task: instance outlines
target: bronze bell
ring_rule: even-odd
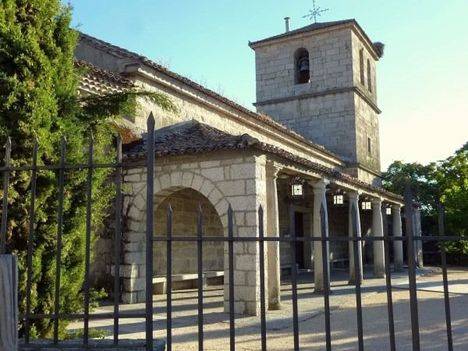
[[[300,72],[304,72],[309,71],[309,59],[307,57],[303,57],[298,60],[298,71]]]

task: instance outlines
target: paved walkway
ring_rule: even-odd
[[[418,277],[418,295],[422,350],[427,351],[446,350],[446,340],[445,315],[440,271],[425,269]],[[334,351],[344,351],[357,350],[356,314],[354,288],[346,284],[347,272],[334,272],[332,281],[331,310],[332,345]],[[366,279],[363,285],[363,317],[365,344],[365,350],[389,350],[385,279]],[[301,350],[324,350],[324,328],[323,297],[312,293],[311,274],[304,273],[300,275],[298,287],[300,344]],[[197,311],[196,290],[174,291],[173,298],[173,350],[198,350]],[[229,316],[223,310],[223,287],[209,287],[204,292],[205,334],[205,350],[229,350]],[[468,350],[468,269],[453,268],[449,270],[450,292],[454,345],[454,350]],[[267,350],[292,350],[293,340],[291,292],[289,282],[283,282],[282,287],[283,308],[278,311],[269,311],[267,315]],[[411,330],[407,273],[392,275],[395,324],[398,351],[411,350]],[[236,350],[260,350],[260,334],[259,317],[236,316]],[[154,337],[164,339],[166,334],[165,303],[165,296],[154,296]],[[124,319],[120,328],[121,339],[144,338],[144,321],[140,319]],[[112,331],[112,320],[92,321],[91,327]],[[144,304],[122,305],[122,310],[133,311],[144,311]],[[113,307],[101,307],[94,312],[111,312]],[[73,329],[81,328],[82,322],[69,327]]]

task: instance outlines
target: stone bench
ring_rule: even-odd
[[[332,268],[339,268],[343,269],[347,267],[347,263],[349,263],[349,259],[347,258],[336,258],[338,259],[333,259],[331,260],[331,264]]]
[[[198,273],[183,273],[181,274],[176,274],[172,275],[172,289],[175,290],[198,288]],[[165,275],[161,275],[159,276],[153,277],[152,281],[153,283],[153,294],[162,294],[166,293],[167,285],[167,280]],[[206,286],[206,275],[204,272],[202,276],[203,282],[203,286]]]
[[[206,280],[207,285],[222,285],[224,282],[224,270],[220,271],[208,271],[203,274],[205,274]]]

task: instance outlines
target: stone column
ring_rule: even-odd
[[[325,222],[326,237],[328,237],[328,217],[326,197],[326,186],[329,181],[323,179],[318,182],[313,184],[314,199],[313,214],[313,236],[317,237],[321,237],[321,226],[322,226],[320,213],[321,205],[324,204],[326,224]],[[313,251],[315,292],[323,292],[324,286],[322,256],[322,243],[319,241],[313,241]],[[329,257],[329,243],[328,241],[323,244],[326,245],[327,258],[328,272],[330,272]]]
[[[277,176],[280,168],[273,163],[267,163],[266,170],[266,235],[274,237],[279,237],[279,223],[278,206],[277,183]],[[268,305],[270,310],[277,310],[281,308],[280,285],[280,243],[279,242],[269,242],[267,245],[267,261],[268,265],[267,269],[268,283]]]
[[[402,237],[402,230],[401,211],[401,207],[398,203],[392,206],[393,230],[393,238]],[[394,263],[394,267],[395,271],[401,271],[403,267],[403,240],[393,240]]]
[[[17,260],[15,256],[8,254],[0,255],[0,327],[0,350],[17,350],[18,344],[18,303],[17,299],[18,293],[18,273]]]
[[[413,215],[414,235],[417,236],[421,236],[422,234],[421,221],[421,214],[419,206],[414,208]],[[415,240],[415,258],[416,264],[419,268],[423,268],[423,244],[422,240]]]
[[[374,240],[373,243],[373,265],[374,277],[385,277],[385,270],[384,249],[383,240]],[[372,222],[372,233],[375,238],[383,237],[383,229],[382,206],[382,200],[379,198],[374,198],[371,200],[372,204],[373,219]]]
[[[360,215],[359,206],[358,199],[359,201],[359,196],[358,192],[349,192],[348,195],[349,206],[348,217],[348,234],[350,238],[354,238],[353,219],[353,212],[356,222],[355,224],[356,236],[361,239],[361,230]],[[351,240],[349,243],[349,284],[355,284],[356,282],[355,270],[354,253],[354,244]],[[362,247],[362,242],[358,242],[358,255],[360,266],[359,277],[359,281],[362,281],[363,277]]]

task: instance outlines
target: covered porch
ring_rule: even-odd
[[[402,236],[401,215],[402,198],[356,179],[339,170],[325,166],[321,160],[311,161],[293,155],[275,146],[263,143],[247,134],[235,136],[196,121],[192,121],[157,130],[155,136],[157,162],[154,171],[154,231],[157,236],[168,235],[168,210],[172,211],[172,236],[197,236],[227,238],[229,229],[228,209],[232,211],[232,231],[234,237],[259,238],[261,227],[269,241],[265,245],[265,287],[269,310],[281,309],[281,272],[286,274],[294,267],[314,274],[314,292],[323,292],[324,286],[321,241],[310,241],[305,238],[320,236],[322,224],[326,229],[326,237],[367,236],[382,237],[388,228],[387,221],[392,223],[390,235]],[[144,143],[138,142],[127,147],[126,156],[135,166],[127,170],[123,178],[128,190],[125,199],[126,227],[123,263],[120,270],[123,277],[122,302],[135,303],[145,300],[145,265],[146,185],[146,170],[141,161],[145,156]],[[260,315],[260,252],[258,240],[235,242],[233,256],[235,313],[251,315]],[[349,271],[348,281],[352,283],[363,277],[362,271],[365,263],[372,265],[374,277],[383,277],[385,273],[383,241],[371,241],[357,247],[361,273],[356,277],[351,241],[332,241],[326,243],[327,261],[328,268],[347,267]],[[171,276],[167,275],[167,244],[163,240],[154,242],[153,282],[161,285],[169,279],[177,281],[180,275],[195,282],[199,269],[196,242],[173,242],[171,249],[173,259],[170,266]],[[229,256],[227,240],[210,240],[203,243],[202,260],[203,277],[210,275],[224,283],[225,310],[229,309]],[[403,242],[397,239],[393,244],[392,254],[395,271],[403,267]],[[292,259],[291,245],[281,241],[292,234],[305,239],[295,244],[295,263]],[[351,218],[356,218],[354,233],[351,227]],[[320,207],[326,211],[321,224]],[[258,216],[260,206],[264,212],[263,218]],[[165,290],[154,287],[157,293]]]

